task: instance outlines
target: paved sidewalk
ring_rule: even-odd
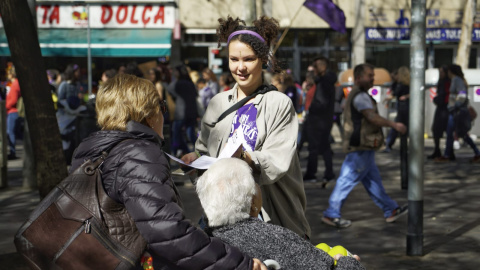
[[[406,215],[392,224],[385,223],[381,210],[375,206],[362,186],[358,185],[351,193],[342,210],[343,217],[352,220],[352,226],[345,229],[337,229],[321,223],[322,212],[326,209],[333,184],[322,190],[320,183],[306,183],[305,188],[308,202],[307,217],[312,228],[312,243],[325,242],[333,246],[339,244],[344,246],[352,252],[361,256],[363,264],[370,269],[479,269],[480,261],[480,164],[470,164],[468,159],[472,157],[472,150],[466,146],[456,151],[457,162],[438,164],[431,161],[425,161],[424,205],[424,256],[406,256],[406,238],[408,219]],[[22,159],[9,162],[9,188],[0,189],[0,269],[28,269],[16,253],[13,243],[13,236],[18,228],[38,202],[38,193],[21,189],[21,170],[23,163]],[[387,193],[401,205],[408,203],[407,191],[400,188],[399,154],[398,141],[391,153],[377,153],[376,158]],[[188,179],[176,179],[186,210],[186,214],[195,224],[201,215],[201,209],[193,187]],[[339,142],[333,145],[334,153],[334,171],[338,175],[344,156],[341,152]],[[303,168],[306,167],[307,150],[301,152],[300,157]],[[427,139],[426,144],[425,155],[432,153],[432,141]],[[320,156],[318,177],[323,171],[323,162]]]

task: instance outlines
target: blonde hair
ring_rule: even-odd
[[[410,73],[409,69],[405,66],[401,66],[398,70],[397,74],[398,82],[399,82],[405,85],[410,85]]]
[[[102,130],[126,130],[127,123],[132,120],[146,125],[146,119],[160,113],[160,97],[155,87],[151,81],[128,74],[119,74],[110,79],[101,86],[97,94],[96,103],[97,121]]]

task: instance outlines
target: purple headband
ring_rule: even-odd
[[[227,41],[227,44],[229,44],[230,40],[235,36],[241,34],[247,34],[252,35],[256,37],[262,41],[264,44],[265,42],[265,41],[263,37],[257,33],[253,31],[249,30],[238,30],[240,31],[236,31],[230,34]]]

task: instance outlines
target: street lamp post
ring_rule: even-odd
[[[407,249],[407,255],[419,256],[423,255],[423,212],[424,160],[423,149],[424,151],[424,128],[425,98],[424,87],[425,81],[426,15],[426,0],[412,0],[411,38],[410,53],[411,84],[410,88],[409,135],[410,139],[409,148],[409,152],[410,156],[408,162],[409,166],[408,193],[408,205],[409,209],[408,216]]]

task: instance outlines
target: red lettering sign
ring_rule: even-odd
[[[122,5],[120,6],[119,7],[117,11],[116,18],[116,19],[119,24],[123,24],[127,18],[128,14],[128,6]],[[120,17],[122,12],[123,10],[123,17]]]
[[[53,23],[55,19],[57,24],[61,23],[60,22],[59,19],[60,21],[60,17],[59,6],[57,5],[55,6],[54,6],[53,10],[50,16],[49,21],[50,24],[54,24]]]
[[[50,6],[46,6],[42,5],[41,8],[43,10],[42,23],[43,24],[45,24],[48,16],[48,11],[50,8]]]
[[[154,19],[154,21],[155,24],[159,21],[157,20],[161,20],[161,23],[164,24],[164,6],[160,6],[156,15]]]
[[[112,7],[108,5],[103,5],[101,6],[102,10],[101,17],[101,22],[102,24],[106,24],[111,20],[113,13]]]
[[[138,20],[134,18],[137,6],[135,5],[133,5],[133,9],[131,14],[130,21],[133,24],[137,24],[138,22]]]
[[[49,12],[52,8],[52,6],[48,5],[43,5],[40,7],[43,11],[42,20],[42,24],[46,24],[48,18],[48,23],[50,24],[54,23],[55,20],[58,25],[59,23],[60,17],[59,6],[57,5],[54,6],[52,11],[49,15]]]
[[[147,10],[151,11],[152,10],[152,6],[150,5],[146,5],[144,8],[142,15],[142,21],[145,26],[150,20],[150,17],[146,18],[146,12]]]

